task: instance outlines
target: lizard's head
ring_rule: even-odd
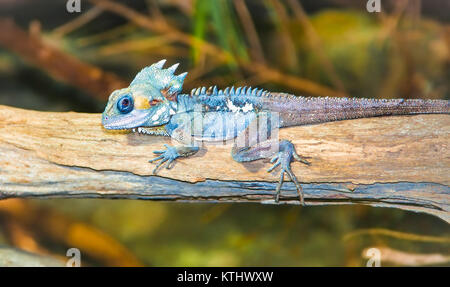
[[[176,95],[181,91],[184,79],[188,73],[183,73],[179,75],[173,75],[178,65],[178,63],[166,69],[162,68],[166,60],[162,60],[157,63],[145,68],[138,73],[128,88],[116,90],[111,93],[106,107],[102,115],[102,124],[107,129],[131,129],[139,127],[150,127],[163,125],[167,123],[175,112],[177,107],[176,99]]]

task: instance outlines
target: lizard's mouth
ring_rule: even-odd
[[[136,128],[145,124],[148,120],[150,115],[148,111],[144,110],[135,110],[125,115],[120,115],[110,116],[103,114],[102,119],[102,124],[105,129],[116,130],[131,129]]]

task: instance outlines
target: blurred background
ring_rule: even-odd
[[[110,92],[117,88],[125,87],[140,69],[164,58],[171,64],[180,62],[179,72],[189,71],[184,87],[187,92],[198,86],[250,85],[297,95],[350,97],[449,99],[450,65],[450,0],[380,0],[381,12],[368,13],[365,0],[140,0],[128,1],[80,0],[81,12],[68,13],[65,0],[0,0],[0,104],[45,111],[102,112]],[[432,216],[397,210],[356,206],[323,207],[269,206],[254,204],[189,204],[123,200],[74,199],[28,200],[0,200],[0,246],[12,247],[64,261],[67,248],[80,248],[83,266],[366,266],[368,248],[376,247],[384,252],[382,266],[422,265],[450,265],[450,228],[446,223]]]

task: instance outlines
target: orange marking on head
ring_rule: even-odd
[[[148,103],[152,106],[157,105],[157,104],[162,102],[163,101],[158,99],[154,99],[152,100]]]
[[[135,108],[140,110],[145,109],[149,109],[151,106],[147,98],[143,96],[135,96],[134,99],[134,104]]]

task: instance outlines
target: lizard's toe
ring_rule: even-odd
[[[176,148],[165,144],[166,150],[160,151],[156,151],[152,152],[160,155],[148,161],[151,163],[157,161],[159,161],[153,171],[153,175],[157,173],[159,167],[160,167],[164,164],[167,169],[169,169],[174,165],[171,165],[179,155]]]
[[[269,162],[274,163],[272,167],[271,167],[266,171],[270,173],[271,172],[277,167],[281,164],[281,159],[280,161],[281,154],[280,156],[281,152],[280,152],[274,156],[271,160],[271,161]]]

